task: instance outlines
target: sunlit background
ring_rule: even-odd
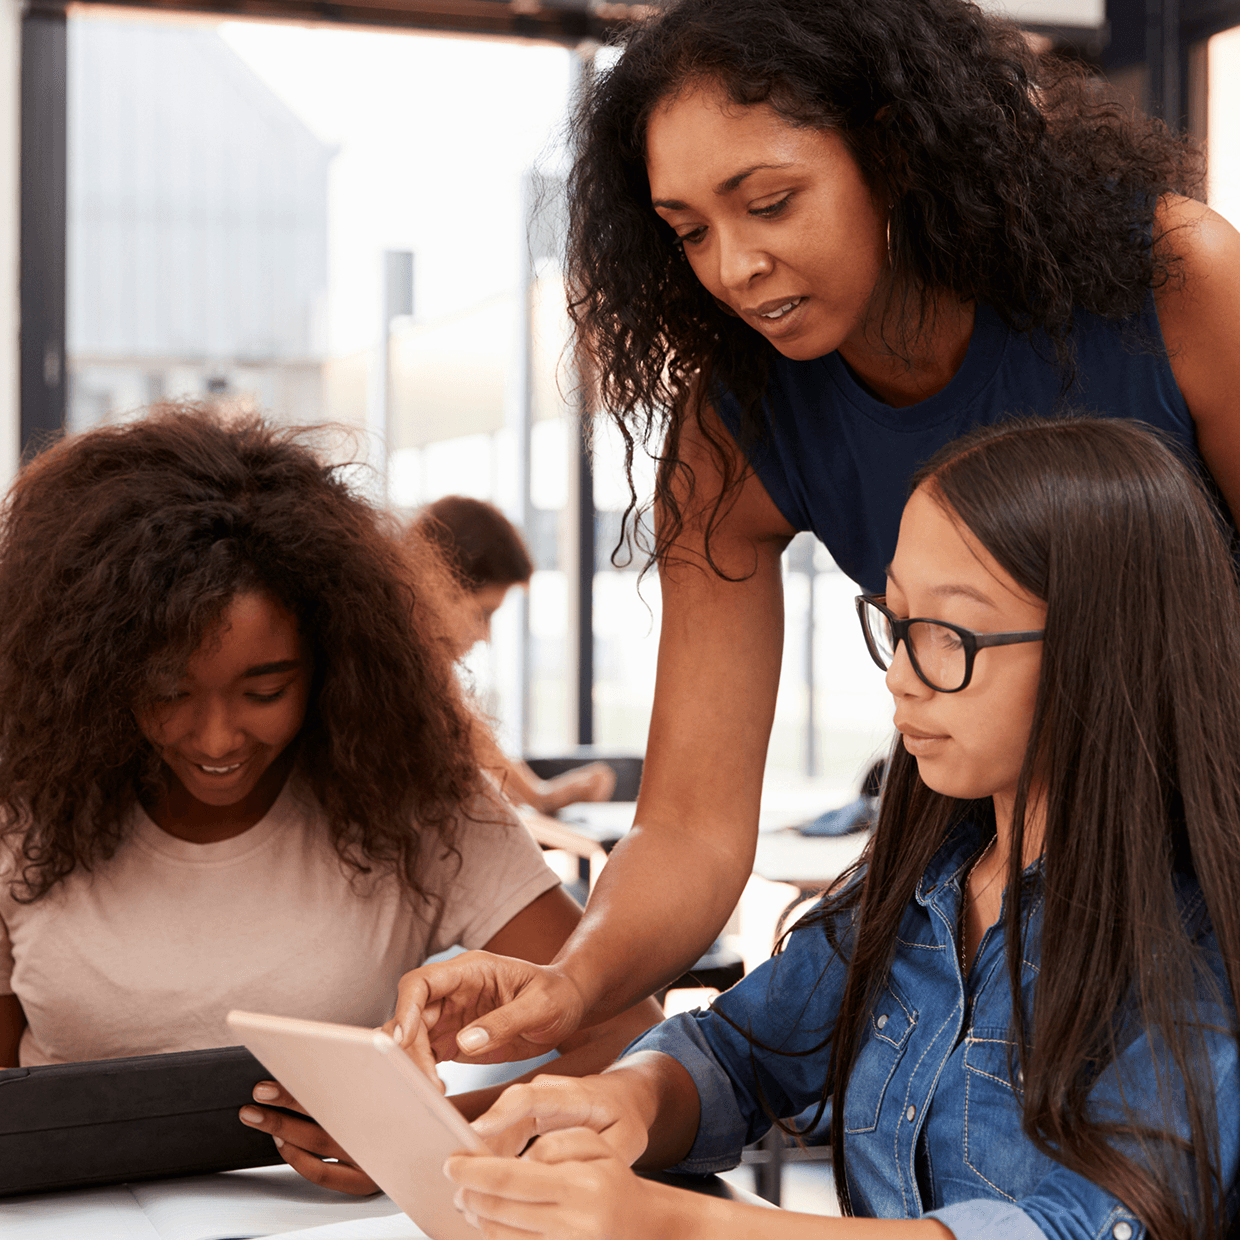
[[[495,619],[493,645],[475,650],[469,670],[510,747],[562,753],[574,740],[567,546],[576,430],[576,385],[566,358],[567,325],[560,265],[554,253],[530,254],[564,171],[565,117],[583,66],[576,52],[550,46],[254,23],[129,19],[78,12],[69,29],[69,418],[72,429],[130,415],[155,398],[188,395],[268,410],[287,421],[347,423],[390,501],[406,511],[450,492],[492,500],[526,527],[537,568],[528,592],[528,692],[522,692],[520,600],[512,597]],[[846,798],[863,765],[888,742],[890,711],[880,676],[864,656],[851,603],[855,588],[804,535],[787,555],[788,637],[770,764],[773,778],[822,781],[825,803]],[[598,553],[594,587],[595,743],[612,751],[642,752],[649,718],[659,619],[659,583],[652,573],[638,590],[639,557],[616,569],[609,562],[629,493],[615,433],[596,426],[594,480]],[[384,276],[389,251],[412,268],[411,296],[390,315]],[[524,404],[530,408],[529,512],[523,514],[517,461]],[[641,467],[636,482],[645,498],[652,474]]]

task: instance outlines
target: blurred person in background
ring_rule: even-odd
[[[465,496],[446,496],[425,507],[416,516],[409,530],[411,537],[425,539],[437,547],[455,572],[463,592],[456,610],[457,657],[462,659],[477,642],[491,640],[491,619],[511,589],[528,586],[534,568],[530,554],[517,528],[493,505]],[[549,815],[576,801],[608,801],[615,787],[615,771],[604,762],[596,761],[543,780],[522,759],[505,756],[494,742],[488,729],[482,735],[480,762],[509,798]]]

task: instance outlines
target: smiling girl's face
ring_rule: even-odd
[[[907,751],[916,758],[921,779],[936,792],[960,799],[994,798],[998,817],[1008,816],[1028,745],[1041,668],[1042,643],[1034,642],[978,649],[971,683],[958,693],[940,693],[928,687],[914,672],[903,641],[897,648],[885,680],[895,702],[894,721]],[[1019,586],[991,555],[923,486],[914,492],[904,510],[896,552],[888,571],[886,603],[899,619],[916,617],[941,620],[982,633],[1033,631],[1045,628],[1046,605]]]
[[[278,760],[299,732],[305,719],[310,681],[309,659],[294,616],[265,592],[247,592],[232,599],[215,630],[189,660],[179,681],[159,700],[136,714],[140,729],[162,757],[169,778],[166,802],[153,814],[160,825],[185,838],[222,839],[259,820],[277,796],[287,772]]]
[[[848,343],[863,346],[875,299],[887,270],[886,219],[841,135],[834,132],[793,126],[768,105],[737,106],[718,89],[708,86],[683,91],[655,110],[646,129],[646,162],[653,207],[675,232],[698,279],[715,296],[791,360],[818,358]]]

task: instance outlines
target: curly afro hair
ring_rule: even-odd
[[[422,892],[415,866],[428,831],[452,851],[462,810],[482,791],[472,754],[474,721],[457,686],[439,604],[451,578],[433,550],[400,544],[386,517],[349,487],[342,469],[319,458],[305,429],[278,429],[256,417],[226,422],[201,407],[168,405],[138,421],[91,431],[53,445],[25,467],[7,499],[0,530],[0,743],[0,810],[21,850],[18,898],[35,901],[78,867],[88,870],[112,855],[124,836],[134,804],[161,779],[159,759],[137,725],[135,711],[155,698],[161,677],[178,674],[239,592],[266,591],[293,614],[312,652],[315,672],[294,766],[324,808],[335,849],[356,872],[390,866],[411,891]]]

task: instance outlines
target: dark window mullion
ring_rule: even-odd
[[[21,78],[20,235],[20,430],[23,455],[63,430],[66,404],[65,325],[66,319],[67,175],[66,138],[67,27],[63,8],[40,7],[29,10],[22,18]]]

